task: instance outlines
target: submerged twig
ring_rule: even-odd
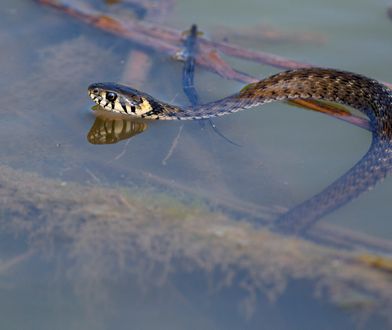
[[[172,143],[170,148],[164,159],[162,161],[162,165],[166,165],[168,160],[170,159],[174,151],[177,146],[183,129],[183,125],[182,124],[179,128],[178,132]]]
[[[184,42],[184,48],[181,53],[177,54],[184,62],[182,77],[182,84],[183,90],[185,94],[193,107],[195,105],[198,103],[198,95],[196,90],[194,86],[194,79],[195,59],[197,36],[197,29],[196,25],[192,25],[188,35]],[[179,128],[177,136],[175,137],[169,150],[162,162],[163,165],[166,165],[168,160],[169,160],[178,144],[181,133],[184,125],[182,124]]]
[[[199,98],[194,83],[195,59],[197,55],[197,41],[198,31],[196,25],[192,25],[188,36],[185,41],[185,48],[183,53],[181,54],[183,58],[184,62],[183,73],[182,77],[183,85],[183,90],[191,104],[191,106],[195,106],[199,104]],[[240,145],[231,140],[221,133],[211,119],[207,119],[211,127],[216,134],[231,144],[236,146],[240,146]]]
[[[192,25],[188,35],[185,40],[184,45],[184,50],[181,55],[184,61],[182,76],[182,80],[183,90],[189,101],[191,106],[195,106],[199,103],[199,99],[198,94],[194,85],[195,58],[197,54],[197,33],[198,33],[196,25]]]

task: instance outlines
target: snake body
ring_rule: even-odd
[[[97,83],[89,86],[88,93],[93,100],[106,110],[130,115],[134,117],[159,120],[195,120],[220,116],[270,102],[294,99],[312,99],[329,101],[347,105],[356,109],[368,116],[373,134],[371,146],[363,158],[344,175],[318,194],[292,209],[275,221],[276,227],[281,231],[299,232],[304,230],[321,217],[356,197],[364,191],[369,189],[391,172],[392,164],[392,91],[377,81],[358,74],[331,69],[319,68],[305,68],[282,72],[255,83],[249,84],[237,93],[225,98],[199,106],[189,107],[182,107],[162,102],[149,95],[126,86],[113,83]]]

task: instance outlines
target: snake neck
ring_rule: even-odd
[[[270,102],[294,99],[314,99],[334,102],[350,106],[360,111],[369,117],[373,131],[380,137],[392,137],[392,93],[387,87],[372,79],[357,74],[329,69],[313,68],[306,68],[283,72],[260,81],[246,86],[238,93],[220,100],[195,107],[188,107],[181,110],[180,114],[186,119],[196,119],[220,116]]]

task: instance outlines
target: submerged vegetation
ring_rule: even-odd
[[[204,272],[211,277],[218,268],[223,274],[214,285],[216,289],[237,286],[246,292],[245,298],[239,302],[248,316],[252,315],[259,293],[273,300],[283,293],[290,279],[315,281],[316,292],[327,293],[330,300],[341,306],[376,311],[388,316],[392,305],[392,290],[389,260],[378,256],[377,260],[361,251],[344,251],[293,238],[281,236],[264,229],[255,230],[255,226],[245,221],[235,220],[220,212],[211,212],[201,201],[187,202],[158,192],[129,189],[116,189],[94,185],[88,186],[40,177],[36,175],[18,171],[2,166],[0,170],[0,202],[2,235],[21,237],[27,242],[26,250],[8,260],[3,260],[0,265],[3,276],[12,272],[33,257],[41,256],[59,267],[58,273],[75,280],[75,293],[93,298],[96,293],[100,297],[105,282],[127,274],[134,276],[147,288],[162,285],[178,272],[195,270]],[[87,284],[93,280],[93,288]]]

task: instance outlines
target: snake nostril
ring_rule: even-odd
[[[98,88],[94,88],[92,91],[92,93],[97,95],[98,93],[99,95],[99,89]]]

